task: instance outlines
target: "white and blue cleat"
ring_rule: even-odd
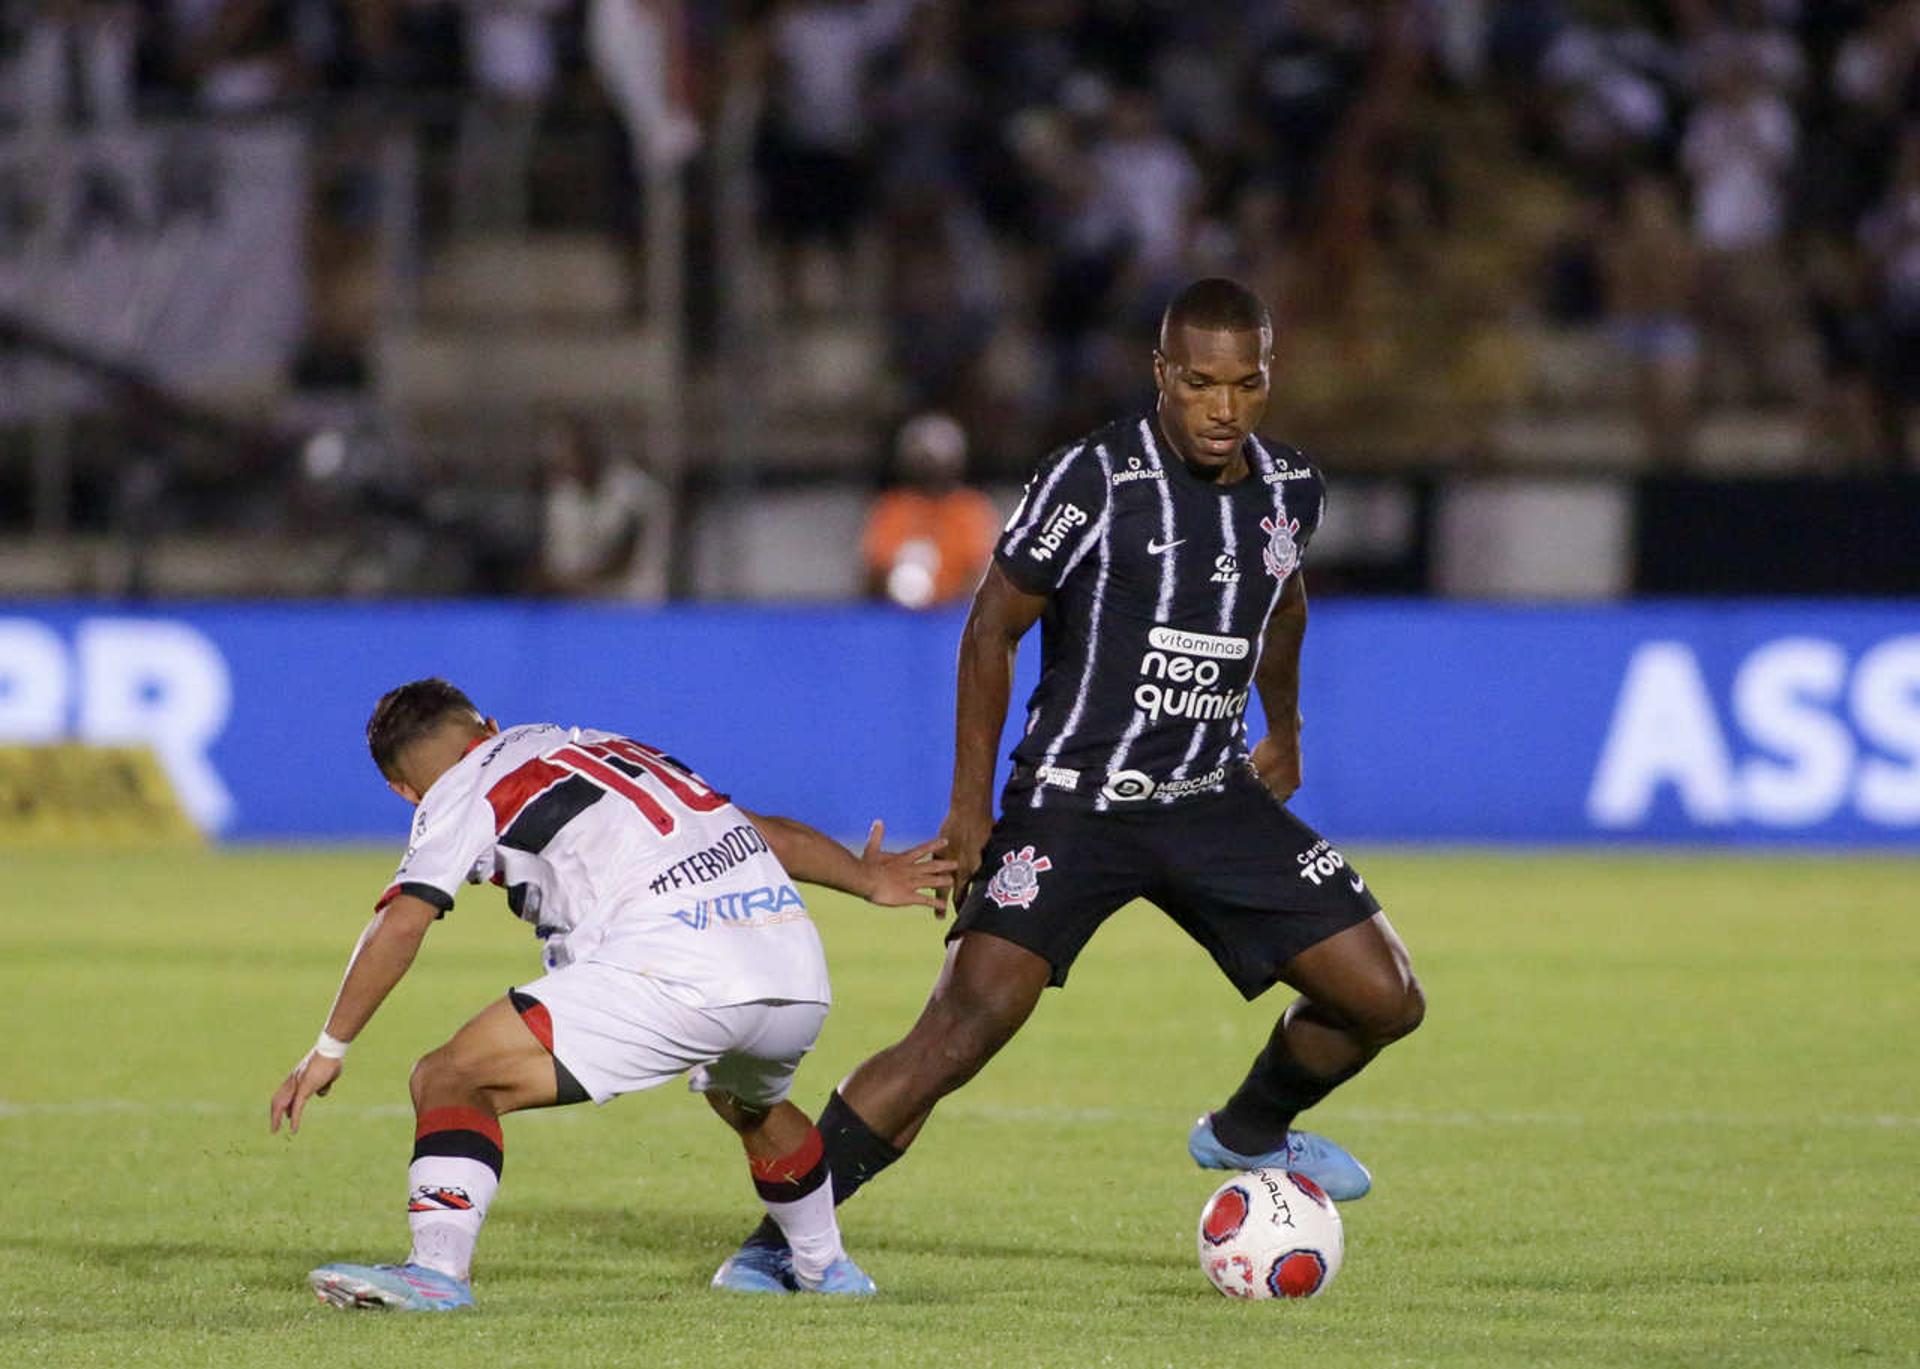
[[[744,1245],[721,1265],[709,1285],[714,1289],[745,1293],[776,1294],[804,1293],[844,1296],[873,1296],[877,1290],[873,1280],[850,1258],[844,1255],[830,1264],[818,1279],[803,1278],[795,1267],[790,1249],[751,1242]]]
[[[790,1252],[787,1247],[750,1242],[741,1247],[718,1268],[710,1283],[712,1289],[743,1293],[786,1294],[799,1290]]]
[[[1267,1167],[1296,1172],[1312,1180],[1331,1198],[1339,1203],[1363,1197],[1371,1188],[1371,1175],[1367,1169],[1345,1149],[1325,1138],[1309,1132],[1289,1131],[1283,1146],[1262,1154],[1245,1154],[1229,1149],[1215,1135],[1212,1114],[1205,1114],[1196,1123],[1189,1134],[1188,1147],[1191,1157],[1202,1168],[1243,1171]]]
[[[312,1270],[308,1279],[318,1299],[341,1309],[381,1309],[411,1311],[447,1311],[474,1306],[470,1283],[417,1264],[385,1265],[334,1263]]]
[[[807,1293],[863,1297],[872,1296],[878,1291],[874,1282],[851,1258],[843,1256],[831,1263],[816,1282],[794,1271],[800,1291]]]

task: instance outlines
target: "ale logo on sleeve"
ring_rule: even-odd
[[[987,897],[998,906],[1028,908],[1037,896],[1039,874],[1052,868],[1050,858],[1043,855],[1036,856],[1034,847],[1030,845],[1003,854],[1001,867],[993,874],[986,891]]]

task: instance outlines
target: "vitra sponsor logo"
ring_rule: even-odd
[[[806,915],[804,902],[792,885],[777,885],[715,894],[700,900],[691,908],[672,910],[672,916],[692,930],[703,931],[715,926],[765,926],[795,920]]]

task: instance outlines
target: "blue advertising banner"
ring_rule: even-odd
[[[146,741],[155,748],[189,811],[207,831],[237,839],[402,837],[408,816],[368,760],[361,734],[372,703],[390,685],[429,673],[450,677],[503,722],[550,721],[618,729],[676,754],[750,807],[795,815],[847,838],[882,816],[898,840],[931,833],[944,811],[951,753],[953,661],[960,617],[872,609],[632,608],[524,604],[103,606],[95,604],[0,605],[0,741]],[[1920,845],[1920,605],[1900,603],[1691,603],[1581,608],[1473,606],[1364,601],[1315,605],[1302,685],[1306,784],[1295,807],[1335,840]],[[1010,718],[1009,745],[1038,653],[1030,641]]]

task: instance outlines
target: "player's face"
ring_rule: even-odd
[[[1245,439],[1259,425],[1269,398],[1271,354],[1262,332],[1204,329],[1183,325],[1172,330],[1155,356],[1155,375],[1159,393],[1157,412],[1166,435],[1190,464],[1217,469],[1239,461]]]

